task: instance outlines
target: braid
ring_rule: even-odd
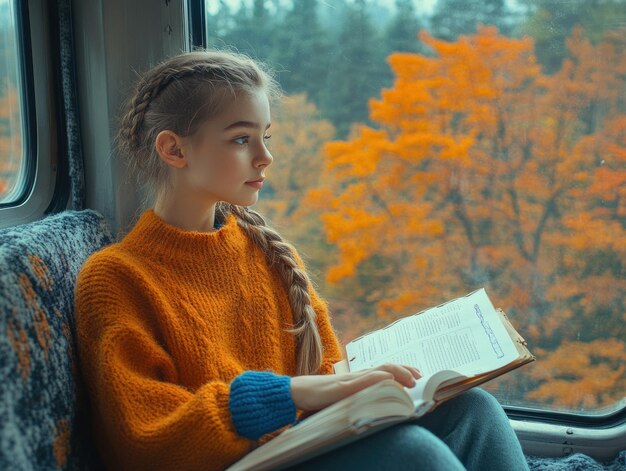
[[[150,104],[160,93],[164,88],[172,82],[183,77],[195,74],[205,74],[219,72],[219,69],[212,64],[200,63],[178,67],[178,68],[165,67],[142,79],[137,84],[134,96],[129,102],[128,110],[121,122],[119,138],[123,149],[127,154],[131,154],[140,150],[142,146],[141,138],[142,134],[140,133],[146,111]]]
[[[268,258],[269,264],[277,269],[286,287],[295,322],[295,327],[286,330],[296,336],[298,343],[298,360],[297,375],[317,374],[321,366],[322,356],[321,340],[315,319],[316,313],[312,306],[308,289],[311,282],[305,270],[300,268],[296,262],[290,245],[273,229],[267,225],[263,217],[257,212],[246,207],[221,202],[216,209],[221,216],[225,216],[227,207],[237,218],[239,224],[253,241],[260,246]]]

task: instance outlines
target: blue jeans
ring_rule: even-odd
[[[394,425],[327,453],[290,468],[294,470],[397,470],[418,470],[422,471],[439,470],[451,471],[458,470],[503,470],[512,471],[529,469],[519,442],[502,407],[492,395],[479,388],[474,388],[438,406],[435,410],[419,419]]]

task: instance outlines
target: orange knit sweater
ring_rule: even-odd
[[[289,426],[284,427],[255,441],[238,435],[234,427],[228,404],[231,381],[246,370],[269,371],[282,375],[294,376],[296,371],[296,349],[294,336],[281,330],[294,322],[285,289],[277,273],[269,267],[263,254],[239,226],[234,215],[229,215],[221,228],[214,232],[185,231],[168,224],[149,209],[143,213],[133,229],[122,240],[92,255],[83,265],[77,281],[75,298],[80,366],[90,400],[92,427],[98,450],[109,470],[200,470],[223,469]],[[341,347],[331,325],[326,305],[311,286],[310,291],[324,350],[322,374],[332,373],[332,364],[341,359]],[[294,252],[298,264],[303,267],[301,258]]]

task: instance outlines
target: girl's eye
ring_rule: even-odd
[[[234,142],[239,145],[245,145],[249,143],[249,136],[243,136],[233,139],[233,143]],[[270,139],[271,135],[266,135],[262,138],[266,141]]]

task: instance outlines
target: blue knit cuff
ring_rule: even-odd
[[[257,439],[286,425],[292,423],[296,420],[296,408],[291,396],[290,383],[292,377],[280,375],[267,371],[262,372],[256,371],[245,371],[234,379],[230,386],[229,406],[236,431],[241,436],[253,439]]]

